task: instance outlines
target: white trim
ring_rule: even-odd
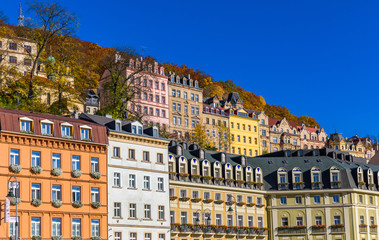
[[[53,125],[54,123],[51,121],[47,119],[43,119],[45,120],[41,120],[40,123],[51,124]]]
[[[81,125],[80,128],[86,129],[90,129],[91,130],[93,128],[86,125]]]
[[[63,122],[65,123],[61,123],[61,126],[66,126],[73,127],[73,125],[67,122]]]
[[[34,120],[27,117],[20,117],[19,120],[28,121],[34,122],[32,121]]]

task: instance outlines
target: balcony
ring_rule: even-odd
[[[307,233],[307,229],[306,226],[297,226],[293,227],[283,226],[278,228],[278,235],[303,235]]]
[[[344,225],[342,224],[335,224],[337,225],[332,225],[331,228],[331,233],[344,233],[345,231]]]
[[[371,225],[370,228],[370,234],[377,234],[377,225]]]
[[[312,234],[325,234],[326,232],[326,226],[324,225],[315,225],[313,226],[312,227]]]
[[[365,224],[360,224],[359,228],[359,232],[362,233],[367,233],[368,232],[367,227],[367,225]]]

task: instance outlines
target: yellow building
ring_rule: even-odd
[[[180,240],[186,239],[190,240],[205,239],[209,240],[240,239],[268,239],[267,231],[266,204],[263,185],[263,174],[261,169],[248,164],[245,156],[233,155],[221,152],[205,151],[194,144],[189,146],[185,143],[181,144],[172,141],[169,147],[170,201],[171,239]]]
[[[343,137],[341,133],[333,133],[335,134],[331,134],[328,143],[329,148],[335,149],[337,150],[344,151],[356,157],[365,158],[365,151],[366,149],[364,145],[360,140],[358,137],[358,139],[350,138],[350,139]]]
[[[240,154],[247,156],[257,156],[261,154],[260,145],[259,120],[255,112],[248,113],[245,109],[240,109],[236,110],[228,109],[227,111],[229,115],[229,121],[231,141],[231,153]]]

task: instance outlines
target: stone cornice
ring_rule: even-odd
[[[109,140],[125,142],[128,143],[133,142],[134,144],[138,144],[151,146],[154,145],[157,147],[164,148],[162,147],[167,148],[169,143],[169,140],[155,138],[151,137],[147,137],[139,135],[120,133],[114,132],[110,132],[109,135]]]

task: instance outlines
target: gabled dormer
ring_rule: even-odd
[[[144,129],[143,133],[144,131],[144,135],[145,134],[149,136],[155,137],[159,137],[159,128],[157,126],[154,126]]]

